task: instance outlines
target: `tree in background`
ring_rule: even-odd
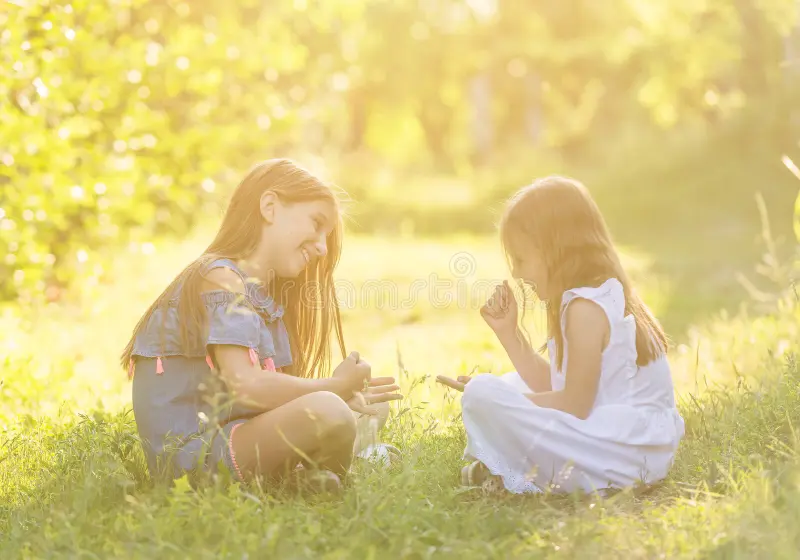
[[[563,0],[435,0],[400,2],[388,0],[291,0],[222,2],[218,0],[30,0],[0,11],[0,298],[31,297],[95,268],[93,252],[137,236],[185,233],[211,211],[245,166],[270,154],[317,154],[332,163],[333,171],[361,179],[361,199],[368,199],[374,186],[371,169],[467,175],[477,169],[519,169],[519,177],[527,176],[529,161],[548,151],[572,163],[597,160],[606,165],[608,151],[628,134],[638,142],[648,134],[703,129],[700,145],[681,141],[698,158],[714,135],[723,135],[743,153],[791,151],[797,137],[798,0]]]

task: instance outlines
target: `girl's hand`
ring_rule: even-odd
[[[515,331],[517,327],[518,315],[518,305],[515,297],[507,281],[504,281],[502,285],[496,287],[494,293],[480,309],[481,315],[487,324],[495,333],[500,334]]]
[[[456,379],[441,375],[436,378],[437,382],[454,389],[460,392],[463,392],[467,383],[471,380],[471,376],[460,376]]]
[[[363,391],[354,393],[352,397],[346,401],[351,410],[362,414],[375,415],[379,411],[370,405],[402,399],[402,395],[398,393],[400,387],[394,383],[394,378],[387,377],[385,378],[378,378],[371,381],[368,388]]]
[[[384,377],[382,378],[376,378],[370,381],[368,386],[365,390],[361,392],[368,404],[374,404],[403,399],[403,395],[399,393],[400,387],[395,382],[394,377]]]
[[[376,410],[368,405],[364,396],[363,393],[357,392],[346,402],[352,411],[363,414],[372,416],[377,414]]]
[[[334,380],[341,384],[340,394],[348,398],[354,393],[359,392],[368,387],[371,377],[371,368],[370,364],[363,360],[357,352],[351,352],[348,356],[334,371],[332,377]]]

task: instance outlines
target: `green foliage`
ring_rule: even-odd
[[[150,485],[130,414],[99,413],[64,422],[34,421],[5,436],[0,457],[0,553],[5,559],[86,555],[136,558],[197,556],[213,558],[270,557],[372,558],[381,555],[393,558],[532,558],[558,554],[594,558],[643,557],[792,557],[800,543],[797,482],[800,478],[797,431],[800,414],[800,372],[792,355],[781,366],[779,361],[760,384],[740,378],[736,385],[710,389],[700,398],[686,397],[680,405],[688,430],[669,480],[646,493],[624,492],[606,498],[569,496],[488,497],[457,489],[457,475],[465,435],[460,427],[437,428],[418,407],[406,407],[394,419],[387,437],[405,450],[403,464],[390,470],[363,465],[357,466],[342,500],[292,499],[273,489],[265,491],[231,484],[228,479],[195,492],[184,479],[171,491]],[[777,314],[773,322],[789,318]]]
[[[147,475],[129,407],[130,387],[116,365],[118,351],[139,314],[168,279],[204,242],[200,238],[187,245],[160,244],[153,255],[120,256],[107,266],[113,272],[130,268],[162,270],[165,276],[113,274],[114,283],[97,287],[79,306],[49,306],[29,322],[0,317],[0,352],[11,356],[0,363],[3,396],[0,413],[0,558],[91,557],[162,558],[206,557],[367,558],[532,558],[559,555],[593,558],[722,557],[793,558],[800,543],[797,485],[800,475],[797,434],[800,411],[800,378],[796,358],[800,336],[800,305],[791,294],[766,316],[722,315],[682,337],[670,357],[687,431],[669,480],[645,494],[624,492],[604,499],[568,497],[487,497],[457,488],[464,441],[457,397],[432,383],[435,373],[507,372],[510,364],[472,306],[434,306],[424,298],[411,310],[376,308],[373,303],[344,308],[344,329],[348,345],[369,356],[376,375],[396,375],[407,399],[395,405],[385,438],[406,453],[402,466],[389,470],[358,466],[342,499],[330,501],[292,498],[277,491],[242,487],[225,480],[195,492],[184,478],[170,491],[153,485]],[[504,264],[495,239],[412,240],[349,237],[341,274],[356,287],[377,277],[395,282],[401,294],[419,278],[447,278],[448,259],[467,250],[475,257],[477,279],[501,278]],[[627,269],[658,318],[678,312],[696,314],[704,275],[694,275],[686,290],[673,295],[649,267],[624,254]],[[533,337],[542,334],[533,312]]]
[[[780,235],[791,213],[800,221],[795,182],[780,163],[781,153],[798,162],[790,94],[794,63],[781,64],[782,44],[798,46],[796,0],[727,1],[493,2],[446,0],[434,2],[332,1],[28,0],[0,12],[0,298],[58,298],[58,288],[100,273],[111,286],[84,285],[80,302],[30,313],[24,306],[0,319],[0,557],[274,557],[524,558],[565,554],[581,557],[793,557],[800,546],[797,437],[800,396],[796,355],[800,315],[795,292],[783,292],[767,316],[723,315],[709,326],[682,331],[710,311],[741,301],[731,288],[735,266],[748,267],[760,210],[769,209]],[[557,172],[576,175],[592,187],[617,238],[645,249],[644,264],[629,269],[679,344],[671,357],[688,431],[669,481],[646,496],[624,493],[603,500],[548,497],[487,498],[457,490],[457,476],[464,439],[453,398],[430,386],[432,373],[508,369],[499,348],[467,310],[418,305],[412,310],[344,309],[347,342],[369,355],[377,373],[398,375],[408,399],[396,410],[386,437],[405,450],[405,463],[391,472],[359,466],[342,501],[316,503],[231,485],[228,481],[196,493],[183,479],[172,492],[151,486],[130,413],[120,413],[130,396],[116,357],[136,318],[174,273],[204,246],[205,237],[171,249],[159,240],[205,226],[247,165],[275,154],[325,160],[329,172],[356,196],[350,229],[391,233],[391,252],[385,239],[350,239],[341,269],[356,285],[377,277],[395,279],[401,287],[445,267],[453,255],[469,249],[485,278],[500,278],[505,268],[494,241],[454,238],[441,246],[398,239],[397,234],[492,231],[501,199],[534,176]],[[768,270],[784,284],[789,274],[766,236]],[[115,255],[129,240],[154,242],[137,256]]]
[[[420,209],[419,223],[463,223],[475,231],[486,227],[476,210],[493,200],[487,191],[503,190],[547,166],[528,163],[560,161],[563,168],[589,174],[607,164],[594,149],[651,127],[736,128],[735,142],[750,141],[768,151],[790,128],[791,103],[778,103],[795,73],[792,61],[780,62],[797,41],[797,3],[793,0],[750,2],[639,1],[532,3],[450,0],[423,2],[277,0],[271,3],[167,0],[29,0],[6,5],[0,13],[0,229],[0,298],[47,293],[53,299],[69,280],[100,272],[96,250],[124,245],[129,239],[166,233],[181,235],[215,211],[244,170],[256,160],[277,155],[323,158],[334,176],[347,188],[352,181],[364,201],[379,209],[389,191],[401,190],[405,177],[435,172],[465,178],[476,200],[470,215],[456,212],[446,220],[431,220],[439,208]],[[641,149],[617,157],[627,163],[644,154]],[[663,142],[652,149],[669,160]],[[409,214],[402,209],[382,222]]]
[[[260,12],[245,2],[231,12],[226,6],[134,0],[96,2],[39,0],[0,11],[0,121],[0,190],[0,276],[4,277],[0,297],[13,295],[22,289],[44,291],[45,283],[63,285],[82,269],[94,273],[92,251],[105,246],[121,246],[137,229],[143,234],[184,233],[215,207],[216,181],[231,184],[236,177],[220,174],[229,169],[241,169],[297,133],[295,113],[284,110],[288,96],[297,94],[293,74],[306,65],[308,54],[283,28],[279,12]],[[312,77],[304,72],[304,87],[313,87]]]
[[[22,287],[43,291],[46,281],[63,285],[78,268],[91,266],[90,252],[105,244],[119,244],[133,227],[144,226],[151,232],[168,229],[183,231],[192,219],[191,208],[200,208],[206,195],[200,183],[215,171],[213,150],[209,150],[210,130],[194,127],[192,132],[174,123],[187,122],[191,108],[181,97],[211,97],[213,84],[186,84],[174,64],[188,48],[179,36],[163,46],[151,38],[135,17],[145,3],[31,2],[24,8],[10,8],[0,17],[4,24],[0,39],[0,94],[3,98],[0,144],[4,146],[0,171],[0,205],[3,209],[0,274],[13,282],[2,283],[5,297]]]

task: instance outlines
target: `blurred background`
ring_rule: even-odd
[[[505,267],[492,233],[505,197],[537,176],[558,173],[577,177],[591,189],[650,300],[674,338],[684,340],[690,326],[721,310],[734,311],[746,297],[766,288],[763,279],[788,283],[791,273],[780,263],[796,250],[793,228],[800,144],[800,0],[238,0],[20,0],[0,3],[0,292],[5,368],[22,353],[50,356],[42,380],[96,355],[81,340],[102,344],[106,356],[92,367],[108,371],[138,316],[178,270],[198,255],[214,230],[231,191],[254,161],[285,155],[337,183],[350,194],[342,277],[411,282],[415,273],[443,269],[457,251],[471,250],[486,277]],[[433,319],[418,309],[395,313],[385,309],[360,318],[363,333],[387,332],[383,351],[393,360],[398,326],[417,325],[413,336],[428,341]],[[759,273],[752,272],[766,251]]]

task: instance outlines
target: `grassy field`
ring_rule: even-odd
[[[86,285],[65,303],[24,314],[9,309],[0,320],[0,377],[3,381],[0,408],[0,558],[187,558],[437,558],[624,557],[629,558],[724,557],[795,558],[800,547],[800,473],[796,431],[800,410],[800,372],[792,357],[797,347],[800,309],[792,297],[768,315],[709,313],[699,322],[690,302],[702,300],[711,288],[693,271],[694,261],[677,262],[666,272],[659,255],[626,250],[627,266],[655,313],[665,318],[676,345],[671,358],[688,432],[669,480],[645,495],[625,492],[604,499],[548,496],[490,497],[459,489],[457,476],[464,442],[457,398],[433,383],[435,375],[479,371],[501,373],[512,367],[476,311],[492,284],[507,276],[495,239],[468,237],[432,241],[412,238],[348,237],[338,277],[347,345],[369,357],[376,375],[398,375],[407,399],[395,405],[385,438],[404,449],[404,463],[390,470],[359,466],[344,497],[333,501],[286,498],[225,482],[197,494],[182,483],[171,493],[149,486],[129,409],[129,386],[116,361],[137,317],[172,276],[203,247],[208,237],[201,234],[183,243],[131,248],[110,258],[97,285]],[[735,310],[741,296],[731,274],[711,291],[727,290],[726,306]],[[532,308],[527,319],[534,340],[542,340],[544,314]],[[694,277],[698,290],[687,292],[685,278]]]

